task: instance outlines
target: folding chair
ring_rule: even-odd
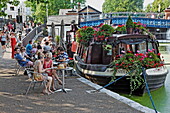
[[[16,66],[15,71],[15,75],[18,75],[20,70],[23,69],[24,71],[24,73],[27,69],[31,69],[31,67],[29,66],[21,66],[18,62],[16,58],[16,63],[15,68]]]
[[[34,75],[32,74],[36,73],[34,74],[39,74],[36,72],[32,72],[34,71],[27,70],[28,77],[31,78],[31,81],[26,91],[25,95],[27,95],[33,83],[33,91],[36,83],[41,83],[40,85],[40,87],[43,83],[45,86],[47,81],[46,80],[38,81],[34,79]]]

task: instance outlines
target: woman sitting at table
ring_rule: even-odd
[[[62,82],[57,75],[56,70],[52,69],[49,69],[45,71],[48,75],[49,77],[50,75],[53,79],[52,80],[52,90],[56,91],[54,90],[56,90],[54,84],[54,79],[58,79],[57,80],[61,86],[62,84]],[[52,54],[53,53],[49,52],[46,54],[46,57],[44,61],[44,67],[43,65],[44,69],[49,68],[53,68]]]
[[[38,59],[35,61],[34,66],[34,72],[38,72],[36,73],[34,73],[34,79],[38,81],[48,80],[47,81],[47,85],[46,83],[44,90],[43,88],[43,92],[44,94],[48,94],[48,95],[52,93],[54,93],[49,89],[51,88],[52,78],[52,77],[45,75],[45,71],[47,71],[47,69],[43,69],[44,57],[43,53],[39,52],[38,55]]]

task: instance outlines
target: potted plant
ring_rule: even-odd
[[[127,34],[132,34],[133,32],[134,24],[132,19],[131,16],[129,16],[126,22],[126,28]]]
[[[163,64],[159,58],[158,58],[160,55],[160,53],[156,54],[152,51],[150,49],[146,54],[140,53],[139,52],[135,54],[131,54],[133,53],[129,51],[129,52],[121,56],[119,55],[116,57],[119,58],[111,63],[114,65],[113,70],[114,70],[113,75],[115,76],[117,72],[118,69],[124,69],[128,72],[129,72],[132,70],[134,71],[128,74],[130,75],[128,79],[130,79],[130,83],[131,95],[132,93],[132,92],[140,87],[144,82],[143,77],[141,75],[142,71],[142,67],[144,67],[146,69],[159,67],[164,65]]]
[[[95,41],[102,42],[106,40],[104,39],[107,39],[112,36],[113,32],[114,32],[114,28],[112,26],[105,24],[106,25],[102,25],[99,29],[100,30],[95,31],[94,37]]]
[[[94,35],[94,29],[90,27],[85,26],[81,28],[76,32],[76,41],[81,44],[87,47],[89,45],[89,41],[90,43],[91,41],[94,37],[93,33]]]
[[[126,26],[124,25],[118,25],[116,29],[115,30],[117,34],[121,34],[126,32]]]

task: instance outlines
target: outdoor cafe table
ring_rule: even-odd
[[[70,70],[70,68],[68,67],[62,69],[56,68],[58,67],[53,67],[53,69],[55,69],[59,71],[61,70],[62,72],[62,88],[55,91],[56,92],[61,92],[59,91],[67,93],[67,91],[72,91],[72,89],[69,89],[65,88],[65,72],[66,70]],[[57,64],[58,64],[58,63],[57,62]]]

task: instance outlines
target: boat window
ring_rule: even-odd
[[[146,42],[141,42],[143,43],[135,44],[119,44],[119,54],[123,54],[129,52],[127,51],[131,51],[133,53],[138,53],[136,52],[145,53],[146,51]],[[151,45],[150,44],[151,47],[150,48],[153,46]]]
[[[152,43],[148,43],[148,49],[152,50],[153,48]]]
[[[140,53],[145,53],[146,51],[146,42],[141,43],[139,45],[139,49]]]

